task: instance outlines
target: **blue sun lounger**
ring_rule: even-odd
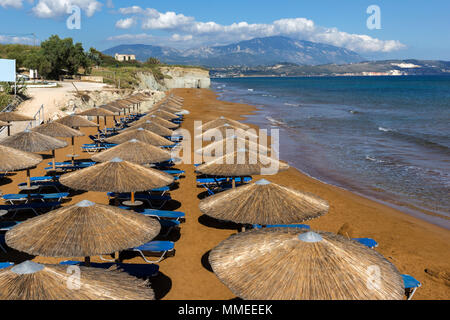
[[[405,274],[402,275],[405,289],[405,294],[408,300],[411,300],[417,289],[421,287],[421,283],[413,277],[409,275]]]
[[[56,181],[61,177],[58,175],[54,176],[48,176],[34,177],[30,177],[30,181],[33,182],[41,182]]]
[[[14,205],[0,205],[0,210],[5,210],[10,211],[15,213],[14,217],[17,212],[17,211],[26,210],[31,210],[37,215],[39,215],[38,211],[36,210],[41,209],[52,209],[59,207],[61,204],[61,202],[56,202],[50,201],[52,202],[39,202],[22,204]]]
[[[26,204],[30,200],[41,200],[44,202],[48,200],[55,200],[59,202],[63,199],[68,197],[70,193],[53,193],[51,194],[7,194],[3,195],[3,199],[8,202],[12,204],[16,201],[25,201]]]
[[[156,209],[147,209],[139,210],[139,209],[134,211],[149,216],[157,218],[158,220],[167,219],[171,220],[180,221],[180,222],[185,220],[185,213],[180,211],[154,210]],[[119,208],[126,210],[131,210],[132,208],[125,206],[119,206]]]
[[[158,220],[165,219],[180,221],[180,222],[185,220],[185,214],[184,212],[176,211],[156,210],[152,209],[146,209],[138,213],[141,213],[147,216],[149,216],[157,218]]]
[[[181,142],[183,140],[183,136],[165,136],[165,138],[173,142]]]
[[[295,228],[310,229],[310,227],[309,225],[301,224],[292,224],[288,225],[278,224],[274,224],[272,225],[267,225],[264,227],[269,228],[275,228],[280,227],[291,228]],[[264,228],[263,227],[262,225],[254,224],[253,223],[253,228],[258,229]]]
[[[87,167],[92,166],[96,164],[96,162],[91,161],[88,161],[84,162],[75,162],[75,165],[78,166],[83,166]],[[72,166],[72,162],[70,161],[66,161],[68,162],[55,162],[55,167],[61,167],[68,166]],[[48,165],[52,166],[53,164],[53,162],[49,162]]]
[[[179,177],[186,172],[182,170],[177,170],[173,169],[175,170],[159,170],[162,171],[168,174]]]
[[[231,183],[232,181],[232,179],[231,178],[223,177],[210,177],[208,178],[197,178],[197,183],[206,184],[212,184],[227,183]],[[236,177],[235,180],[236,183],[247,183],[252,181],[252,177],[248,176],[244,176],[242,180],[241,177]]]
[[[14,263],[10,262],[0,262],[0,270],[3,269],[10,267],[14,265]]]
[[[60,192],[59,187],[63,187],[62,186],[58,181],[35,181],[30,183],[31,186],[38,186],[40,190],[40,188],[45,188],[50,187],[54,188],[57,192]],[[19,183],[18,185],[19,187],[28,185],[26,184],[28,183]]]
[[[170,255],[175,255],[174,242],[170,241],[152,241],[138,247],[132,248],[125,251],[132,252],[138,252],[146,263],[158,263],[162,261],[166,257]],[[157,260],[152,261],[147,259],[146,256],[158,256]]]
[[[354,238],[352,239],[372,249],[377,247],[378,245],[378,244],[374,239],[368,238]]]
[[[15,226],[21,223],[17,221],[0,221],[0,231],[3,232],[9,231],[11,229]]]
[[[113,266],[117,266],[121,270],[127,273],[136,277],[156,277],[159,273],[159,265],[153,264],[135,264],[113,263],[91,263],[89,267],[95,268],[108,269]],[[71,260],[67,260],[59,263],[60,265],[73,266],[85,266],[84,262]]]

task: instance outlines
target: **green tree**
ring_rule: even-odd
[[[84,51],[81,43],[73,44],[73,40],[70,38],[60,39],[57,35],[53,35],[47,40],[41,43],[41,51],[51,65],[51,70],[47,76],[53,79],[58,79],[63,73],[73,74],[77,74],[80,67],[83,67],[87,73],[90,66],[90,62],[85,52]]]

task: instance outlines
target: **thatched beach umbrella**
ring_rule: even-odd
[[[122,112],[121,108],[115,106],[111,104],[104,104],[106,105],[101,105],[100,108],[110,111],[117,114],[118,115],[119,115],[121,111]]]
[[[10,122],[17,121],[19,122],[24,121],[31,121],[35,118],[28,116],[15,112],[1,112],[0,115],[0,121],[4,121],[8,123],[9,125],[7,125],[7,132],[8,136],[10,136]]]
[[[0,120],[0,125],[1,127],[6,126],[11,126],[11,124],[7,122],[1,121]]]
[[[250,139],[246,139],[236,136],[231,136],[231,137],[216,141],[202,148],[195,151],[195,153],[200,154],[214,156],[216,157],[225,155],[225,154],[236,151],[239,149],[244,148],[254,152],[259,153],[267,154],[271,149],[255,142]],[[253,139],[254,140],[258,139]]]
[[[146,120],[145,122],[131,126],[131,127],[124,129],[124,133],[126,131],[135,130],[139,128],[143,128],[144,129],[152,132],[156,134],[164,137],[168,137],[172,135],[173,131],[150,120]]]
[[[163,119],[167,120],[171,120],[179,118],[179,116],[164,110],[160,109],[155,109],[157,110],[151,111],[147,114],[154,115],[155,115]]]
[[[249,138],[257,139],[258,135],[250,130],[237,127],[228,124],[224,124],[224,125],[206,130],[201,134],[194,137],[197,139],[202,139],[206,141],[210,141],[211,137],[215,137],[219,140],[225,139],[229,137],[236,136],[242,138],[251,137]]]
[[[31,255],[49,257],[87,257],[110,254],[141,245],[150,241],[159,234],[161,228],[158,221],[133,211],[120,209],[113,206],[98,204],[85,200],[73,205],[61,208],[28,220],[14,227],[6,233],[5,239],[8,246]]]
[[[105,270],[96,268],[80,267],[80,283],[75,282],[73,273],[67,271],[67,266],[59,265],[48,265],[38,264],[31,261],[27,261],[6,269],[0,270],[0,300],[154,300],[154,293],[147,283],[119,270]]]
[[[324,214],[328,211],[329,207],[328,203],[324,200],[312,194],[291,189],[262,179],[254,183],[222,192],[206,198],[201,201],[199,205],[201,212],[219,220],[230,221],[241,224],[258,224],[262,225],[277,224],[287,224],[300,223],[320,216]]]
[[[196,170],[201,173],[204,174],[216,176],[233,177],[252,175],[271,175],[286,170],[290,167],[287,163],[244,149],[228,154],[214,160],[198,166]],[[234,184],[234,178],[233,180],[233,186]]]
[[[120,144],[131,140],[136,139],[142,142],[150,144],[156,146],[171,146],[175,144],[175,143],[157,134],[139,127],[138,129],[126,131],[118,135],[107,138],[105,141],[111,143],[116,144]]]
[[[91,127],[97,127],[100,125],[94,124],[96,123],[90,121],[83,117],[78,115],[69,115],[67,116],[56,120],[56,122],[60,123],[72,128]],[[74,138],[73,136],[71,140],[72,148],[72,154],[67,156],[71,156],[72,164],[74,163],[74,158],[77,156],[74,151]]]
[[[74,164],[74,160],[73,156],[74,152],[74,138],[77,137],[84,136],[84,134],[80,131],[67,126],[57,122],[53,121],[39,126],[32,129],[32,131],[38,132],[45,135],[52,137],[71,138],[72,142],[72,164]],[[55,169],[55,164],[56,160],[55,156],[55,152],[56,151],[52,150],[54,159],[53,164],[53,169]]]
[[[37,166],[42,160],[42,156],[33,153],[27,152],[12,148],[6,146],[0,145],[0,171],[3,172],[13,171],[27,169]]]
[[[116,115],[112,112],[103,108],[99,107],[95,107],[93,108],[92,108],[77,114],[77,115],[82,116],[93,116],[97,117],[97,124],[100,125],[100,121],[99,119],[100,117],[104,117],[104,125],[106,125],[106,117],[108,116],[112,116]]]
[[[99,125],[86,119],[81,116],[77,115],[69,115],[64,117],[57,120],[56,121],[56,122],[61,123],[72,128],[91,127],[98,127]]]
[[[160,106],[160,108],[158,109],[163,110],[169,112],[176,115],[181,115],[183,110],[184,109],[178,108],[173,107],[165,105],[164,106]]]
[[[175,129],[179,127],[180,126],[176,124],[167,120],[161,118],[153,114],[150,114],[143,117],[138,121],[134,124],[139,124],[144,123],[144,122],[149,120],[160,125],[165,127],[169,129]]]
[[[243,299],[266,300],[403,300],[404,292],[402,277],[396,268],[379,253],[353,240],[327,232],[309,232],[303,229],[293,228],[267,228],[259,230],[252,230],[234,235],[222,242],[210,252],[209,261],[216,275],[234,294]]]
[[[243,129],[245,130],[250,128],[250,127],[235,120],[233,120],[222,116],[214,120],[208,122],[204,124],[200,127],[202,131],[204,131],[222,126],[226,124],[232,126]]]
[[[28,152],[41,152],[52,151],[53,158],[53,162],[55,162],[55,150],[58,149],[63,148],[67,146],[66,142],[40,133],[35,131],[25,130],[23,132],[19,132],[0,141],[0,144],[6,146],[20,150]],[[30,172],[27,168],[27,187],[30,187]]]
[[[134,202],[134,192],[145,191],[170,185],[174,180],[173,176],[157,170],[144,167],[118,158],[112,160],[73,172],[65,174],[60,177],[60,183],[74,190],[81,190],[103,192],[116,192],[120,193],[131,192],[131,201]]]
[[[170,160],[172,157],[170,153],[162,149],[146,143],[133,139],[127,142],[126,142],[107,150],[101,152],[92,157],[92,160],[98,162],[104,162],[109,161],[117,157],[121,158],[123,160],[139,164],[143,164],[158,163]]]
[[[122,109],[118,107],[111,104],[107,104],[100,106],[100,107],[106,110],[110,111],[114,113],[113,118],[115,122],[116,120],[116,116],[120,115],[120,114],[122,111]]]

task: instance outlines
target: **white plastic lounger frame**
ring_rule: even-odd
[[[162,261],[165,257],[167,253],[173,251],[174,249],[167,251],[169,250],[164,251],[158,260],[152,261],[147,259],[142,251],[138,249],[134,248],[133,247],[132,251],[139,252],[139,253],[145,262],[150,263],[158,263]]]

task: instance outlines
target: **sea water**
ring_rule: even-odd
[[[280,158],[313,177],[408,209],[430,212],[444,218],[441,222],[445,225],[445,217],[450,217],[450,76],[403,76],[399,77],[344,77],[252,78],[213,79],[212,88],[219,93],[220,99],[256,105],[259,110],[256,114],[248,117],[248,121],[256,124],[263,128],[280,128]]]

